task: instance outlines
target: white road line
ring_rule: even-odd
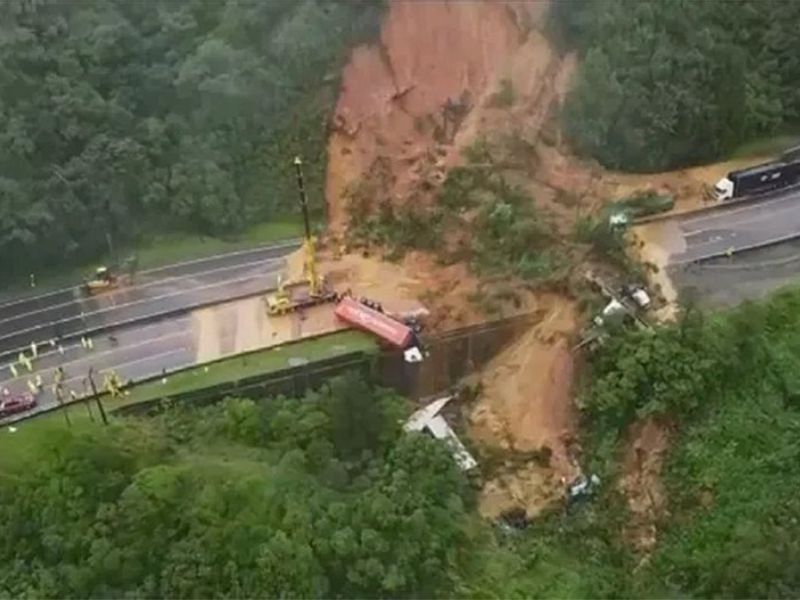
[[[244,254],[262,252],[276,249],[280,249],[297,245],[301,242],[301,238],[293,238],[293,239],[271,245],[263,246],[253,249],[247,249],[209,257],[185,261],[151,269],[145,271],[141,271],[140,274],[147,274],[203,262],[209,262],[215,260],[220,260],[227,257],[239,256]]]
[[[119,289],[109,294],[100,297],[97,299],[104,299],[113,298],[119,295],[123,295],[132,291],[138,291],[143,289],[194,277],[206,275],[213,273],[241,268],[246,268],[257,265],[271,265],[280,262],[284,258],[277,258],[264,261],[255,261],[241,264],[234,266],[222,267],[193,274],[171,277]],[[81,303],[73,298],[71,301],[42,308],[16,315],[2,321],[2,323],[8,323],[40,313],[48,312],[63,307],[77,305]],[[114,305],[84,314],[86,316],[94,314],[113,308],[125,306],[124,304]],[[189,291],[198,287],[196,287],[184,288],[181,292]],[[78,317],[78,315],[73,315],[66,319]]]
[[[58,366],[62,366],[66,370],[72,370],[77,363],[96,361],[98,358],[107,357],[115,353],[121,353],[143,347],[175,337],[182,337],[191,333],[188,331],[179,331],[152,338],[133,344],[110,349],[99,352],[88,351],[89,353],[73,360],[67,361],[53,367],[47,367],[43,370],[30,372],[25,371],[25,374],[17,377],[5,380],[0,380],[0,385],[8,385],[23,382],[38,374],[44,377],[55,372]],[[149,355],[145,358],[151,358],[157,355]],[[181,346],[181,351],[185,350],[185,346]],[[144,358],[136,360],[139,361],[144,360]]]
[[[7,307],[22,303],[36,301],[48,297],[73,291],[75,286],[72,287],[59,289],[54,291],[43,294],[21,298],[5,301],[7,302],[0,303],[0,310]]]
[[[139,337],[140,337],[152,329],[159,329],[164,327],[164,323],[157,323],[155,324],[146,325],[135,329]],[[40,361],[47,359],[54,355],[61,354],[57,349],[49,349],[39,354],[37,360]],[[82,347],[80,343],[75,343],[73,344],[63,345],[64,351],[64,356],[68,355],[71,351]],[[177,325],[186,319],[182,318],[171,321],[172,324]],[[45,342],[38,345],[47,348],[51,348],[50,344]],[[118,349],[131,347],[123,343],[116,348]]]
[[[196,292],[237,283],[244,281],[257,279],[259,277],[251,276],[217,282],[204,286],[197,287],[170,294],[166,294],[115,306],[85,314],[81,317],[77,315],[66,319],[44,323],[22,330],[18,330],[4,336],[0,336],[0,341],[34,331],[41,329],[44,327],[53,326],[57,323],[65,322],[110,312],[140,304],[149,303],[167,298],[184,295],[188,292]],[[143,320],[155,317],[165,312],[164,310],[159,312],[140,316],[135,320]],[[113,322],[105,326],[111,327],[115,325]]]
[[[767,207],[772,204],[783,202],[788,204],[797,202],[800,203],[800,198],[794,198],[794,196],[782,196],[775,199],[762,201],[726,211],[723,210],[719,212],[688,219],[679,225],[692,225],[707,220],[718,220],[726,216],[736,214],[743,212],[758,212],[759,208]]]
[[[298,245],[302,241],[299,237],[286,240],[270,245],[261,246],[254,248],[237,251],[184,261],[145,270],[139,271],[138,274],[143,275],[194,264],[202,263],[250,253],[266,252],[275,249],[280,249]],[[30,302],[56,295],[74,291],[76,286],[70,286],[41,294],[15,299],[0,303],[0,310],[6,307],[26,302]]]
[[[113,371],[118,372],[132,365],[157,359],[163,358],[166,356],[184,352],[186,348],[180,347],[182,348],[176,348],[156,354],[138,358],[134,360],[116,364],[112,366],[103,368],[97,370],[96,373],[101,375]],[[63,383],[66,385],[71,382],[82,381],[86,375],[82,375],[65,379]]]
[[[800,232],[795,232],[790,234],[776,237],[762,242],[750,244],[745,246],[733,249],[733,254],[735,254],[779,244],[784,242],[796,240],[800,236]],[[708,254],[703,256],[675,261],[670,261],[670,266],[678,266],[686,264],[704,261],[713,258],[725,256],[728,251],[721,251]]]
[[[749,224],[753,225],[766,220],[775,220],[777,215],[784,213],[793,213],[797,212],[800,216],[800,207],[787,207],[784,209],[777,209],[771,212],[767,211],[762,214],[751,215],[740,220],[726,221],[717,227],[712,227],[704,229],[696,229],[689,231],[685,231],[684,237],[695,235],[708,231],[712,231],[722,229],[729,229],[744,224]]]
[[[686,251],[697,249],[707,245],[712,244],[718,243],[725,238],[719,236],[712,239],[708,240],[704,242],[694,244]],[[729,237],[733,242],[733,238],[737,238],[737,233],[733,231]]]

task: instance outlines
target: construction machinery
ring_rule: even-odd
[[[300,279],[292,281],[284,281],[279,277],[277,290],[265,297],[268,314],[272,316],[282,315],[316,305],[337,301],[341,297],[330,286],[325,277],[318,272],[316,258],[316,238],[311,231],[302,170],[302,162],[299,157],[295,157],[294,162],[305,230],[305,236],[301,251],[303,256],[303,273]]]
[[[84,292],[89,295],[93,295],[99,293],[115,288],[119,284],[119,279],[115,271],[105,266],[100,266],[95,271],[91,278],[84,281],[83,288]]]

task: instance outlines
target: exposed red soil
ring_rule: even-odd
[[[430,203],[449,168],[463,163],[463,150],[484,137],[501,151],[497,157],[509,181],[526,189],[539,207],[553,217],[557,231],[569,236],[578,216],[596,211],[603,202],[646,188],[675,194],[678,208],[694,206],[713,173],[695,169],[649,176],[609,173],[593,162],[576,159],[562,141],[557,115],[576,69],[576,57],[556,53],[545,35],[545,17],[550,2],[449,2],[438,0],[414,2],[390,1],[378,43],[355,48],[345,69],[328,146],[326,193],[330,216],[329,231],[334,247],[348,225],[348,201],[354,188],[365,185],[370,202],[388,201],[395,205]],[[571,385],[574,368],[569,342],[580,325],[574,299],[549,292],[531,292],[512,280],[506,283],[519,297],[518,311],[542,309],[545,318],[498,358],[482,373],[483,390],[471,415],[471,436],[479,445],[522,456],[532,452],[550,456],[548,460],[510,461],[487,482],[482,497],[482,512],[493,517],[508,508],[523,506],[531,516],[564,494],[564,483],[579,472],[574,459],[575,412]],[[420,300],[431,312],[430,327],[440,330],[485,319],[471,298],[488,292],[463,264],[440,266],[434,256],[413,252],[398,265],[382,263],[378,258],[347,255],[340,259],[325,256],[323,271],[330,271],[357,294],[376,295],[384,304],[392,297]],[[499,92],[510,85],[513,94],[500,103]],[[447,231],[448,241],[470,233]]]
[[[645,560],[652,551],[657,541],[657,527],[666,510],[666,495],[661,476],[670,435],[670,430],[665,424],[652,419],[647,419],[635,424],[629,433],[629,442],[623,462],[623,474],[619,482],[619,487],[627,499],[628,507],[632,515],[624,533],[626,538]]]

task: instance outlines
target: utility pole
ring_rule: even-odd
[[[101,400],[97,390],[95,382],[93,376],[94,370],[91,366],[88,373],[88,377],[93,394],[95,399],[104,425],[108,425],[108,420]]]
[[[307,240],[311,240],[311,233],[307,199],[305,191],[303,174],[302,169],[302,161],[300,157],[296,156],[293,162],[296,172],[297,182],[300,198],[300,202],[304,221],[305,231],[305,236]]]
[[[68,405],[64,404],[63,390],[63,386],[59,383],[54,386],[54,393],[56,397],[58,403],[61,407],[63,411],[67,425],[71,428],[71,421],[68,414],[69,410]]]

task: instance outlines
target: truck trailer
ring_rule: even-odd
[[[415,340],[415,335],[411,328],[385,314],[367,306],[351,297],[344,297],[339,302],[334,312],[338,318],[355,327],[371,333],[377,336],[391,347],[403,350],[408,349]]]
[[[717,201],[725,201],[735,198],[762,193],[790,186],[800,182],[800,157],[793,160],[785,160],[767,163],[741,170],[729,172],[727,176],[720,179],[714,187],[714,193]],[[783,155],[789,157],[794,156],[794,149],[790,149]]]

